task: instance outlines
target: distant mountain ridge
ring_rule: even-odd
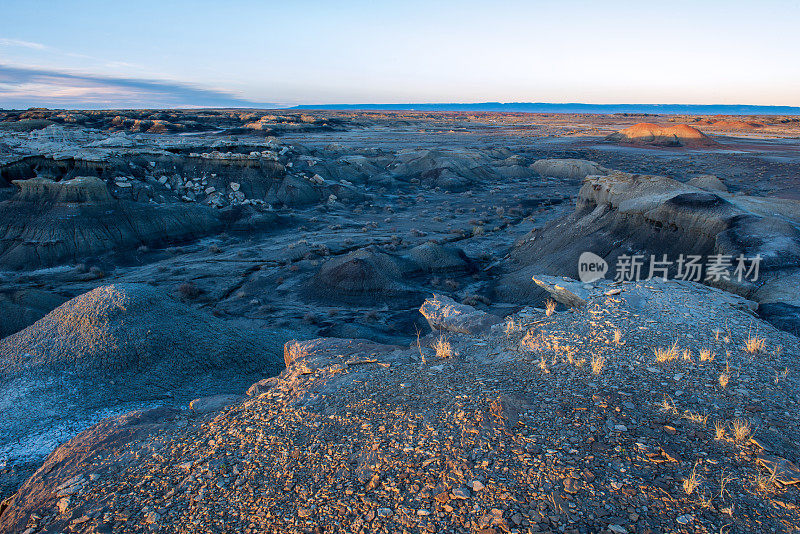
[[[307,104],[295,106],[288,109],[355,110],[415,111],[453,111],[498,112],[557,113],[582,113],[605,114],[625,113],[640,114],[674,114],[709,115],[800,115],[800,107],[794,106],[728,105],[649,104],[605,104],[516,102],[512,103],[485,102],[483,103],[424,103],[392,104]]]

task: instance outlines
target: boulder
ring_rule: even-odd
[[[435,294],[433,298],[426,299],[419,310],[428,322],[432,329],[467,334],[475,334],[488,331],[492,325],[502,322],[502,318],[476,309],[470,306],[458,303],[449,297]]]
[[[277,382],[277,377],[270,377],[268,378],[262,379],[250,386],[246,392],[247,396],[256,397],[272,389]]]
[[[586,306],[586,291],[581,284],[573,280],[543,275],[536,275],[531,278],[537,285],[546,291],[557,301],[569,307],[581,308]]]

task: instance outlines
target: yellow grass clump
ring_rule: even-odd
[[[593,355],[591,361],[591,365],[592,371],[594,375],[600,375],[606,363],[606,359],[602,356],[597,355]]]
[[[696,465],[689,477],[685,478],[682,485],[684,490],[687,495],[691,495],[695,491],[702,481],[702,478],[696,473]]]
[[[755,336],[748,335],[744,342],[745,351],[751,354],[762,353],[765,349],[766,339]]]
[[[434,349],[435,353],[438,358],[451,358],[454,354],[452,346],[447,338],[443,336],[441,336],[433,343],[432,348]]]
[[[676,342],[672,346],[668,348],[660,347],[653,349],[654,354],[658,363],[665,363],[673,361],[677,359],[680,353]]]
[[[699,357],[701,362],[713,361],[714,359],[714,355],[709,348],[705,348],[701,349],[699,353]]]
[[[732,422],[731,427],[733,431],[735,440],[738,442],[746,441],[750,436],[752,429],[750,423],[746,420],[737,418]]]

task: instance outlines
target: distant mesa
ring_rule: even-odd
[[[667,127],[651,123],[640,123],[605,137],[607,141],[640,145],[671,147],[708,147],[717,146],[716,142],[694,127],[684,124],[680,124]]]
[[[700,124],[706,124],[718,130],[753,130],[766,126],[763,123],[754,121],[732,120],[707,120]]]

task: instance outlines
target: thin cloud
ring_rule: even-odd
[[[0,64],[0,107],[13,108],[41,107],[102,109],[108,108],[215,107],[273,107],[275,104],[255,103],[226,92],[198,87],[184,83],[131,78],[111,77],[63,72],[39,68],[15,67]]]
[[[40,50],[44,50],[48,48],[48,47],[40,43],[14,39],[4,38],[0,38],[0,46],[9,46],[27,48]]]

